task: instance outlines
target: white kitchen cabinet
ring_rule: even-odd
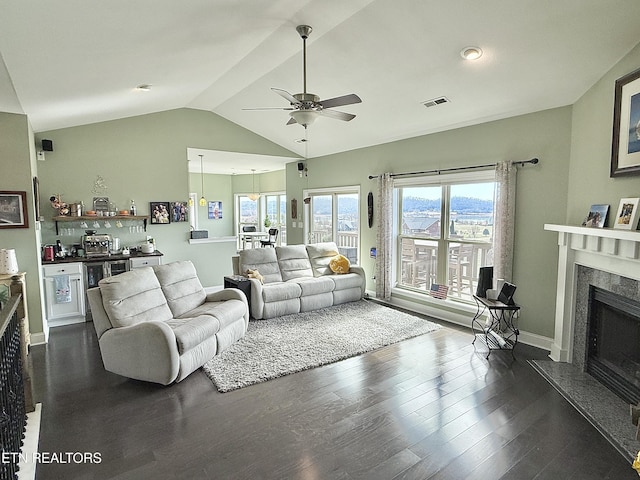
[[[43,266],[43,271],[45,294],[46,313],[48,325],[51,327],[85,322],[85,312],[86,314],[82,263],[65,263]],[[57,276],[62,283],[68,282],[70,293],[70,301],[62,301],[56,297],[56,280]]]
[[[149,256],[145,257],[130,258],[130,269],[134,269],[139,268],[160,265],[162,257],[160,256]]]

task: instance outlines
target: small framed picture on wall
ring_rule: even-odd
[[[188,221],[188,202],[171,202],[171,222],[184,222]]]
[[[151,224],[170,224],[170,202],[150,202]]]
[[[222,202],[220,201],[211,201],[209,202],[208,203],[208,218],[213,220],[222,219]]]
[[[25,191],[0,191],[0,228],[6,229],[13,228],[28,228],[27,199]]]
[[[636,230],[638,222],[638,215],[640,198],[624,198],[620,200],[620,204],[614,221],[614,228],[632,230]]]

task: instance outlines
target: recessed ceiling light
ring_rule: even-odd
[[[147,84],[141,84],[136,87],[137,92],[138,91],[150,91],[152,86],[153,85]]]
[[[477,47],[469,46],[470,47],[465,47],[460,53],[461,57],[467,60],[474,60],[478,59],[482,56],[483,52],[481,48]]]

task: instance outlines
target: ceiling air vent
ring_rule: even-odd
[[[436,98],[423,102],[423,105],[428,108],[428,107],[432,107],[440,105],[445,103],[449,103],[450,101],[449,99],[443,96],[441,97]]]

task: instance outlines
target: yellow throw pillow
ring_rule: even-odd
[[[350,263],[348,259],[344,256],[339,254],[333,257],[330,261],[329,266],[332,272],[339,274],[344,274],[349,272],[350,267]]]

